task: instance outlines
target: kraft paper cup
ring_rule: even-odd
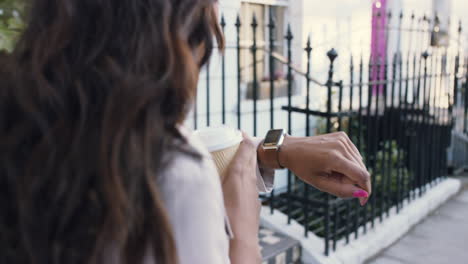
[[[223,181],[226,175],[227,170],[237,151],[243,139],[241,131],[224,126],[221,127],[207,128],[195,131],[195,133],[201,140],[208,150],[210,152],[222,181]]]

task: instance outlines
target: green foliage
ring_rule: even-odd
[[[0,0],[0,50],[4,50],[11,51],[13,48],[16,40],[20,33],[24,27],[24,20],[25,0]]]

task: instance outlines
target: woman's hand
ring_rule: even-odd
[[[287,136],[278,154],[278,160],[281,165],[291,170],[302,180],[320,190],[342,198],[359,198],[362,206],[366,203],[371,193],[371,178],[362,160],[362,157],[357,149],[345,133],[340,132],[324,135],[309,137],[295,137]]]
[[[256,174],[257,158],[256,147],[250,138],[244,133],[244,138],[234,159],[231,163],[226,176],[222,184],[225,205],[232,229],[235,238],[230,243],[230,259],[232,264],[243,263],[261,263],[261,257],[258,238],[260,206],[256,184]]]

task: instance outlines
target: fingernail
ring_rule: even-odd
[[[366,191],[362,190],[357,190],[359,191],[355,191],[353,194],[353,197],[358,198],[368,197],[369,195]]]

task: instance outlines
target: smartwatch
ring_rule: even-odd
[[[268,131],[265,137],[262,147],[264,151],[265,155],[267,159],[267,163],[272,163],[270,164],[264,164],[270,168],[281,169],[285,168],[280,164],[279,159],[279,153],[281,146],[283,143],[285,136],[285,130],[283,129],[274,129],[269,131]]]

